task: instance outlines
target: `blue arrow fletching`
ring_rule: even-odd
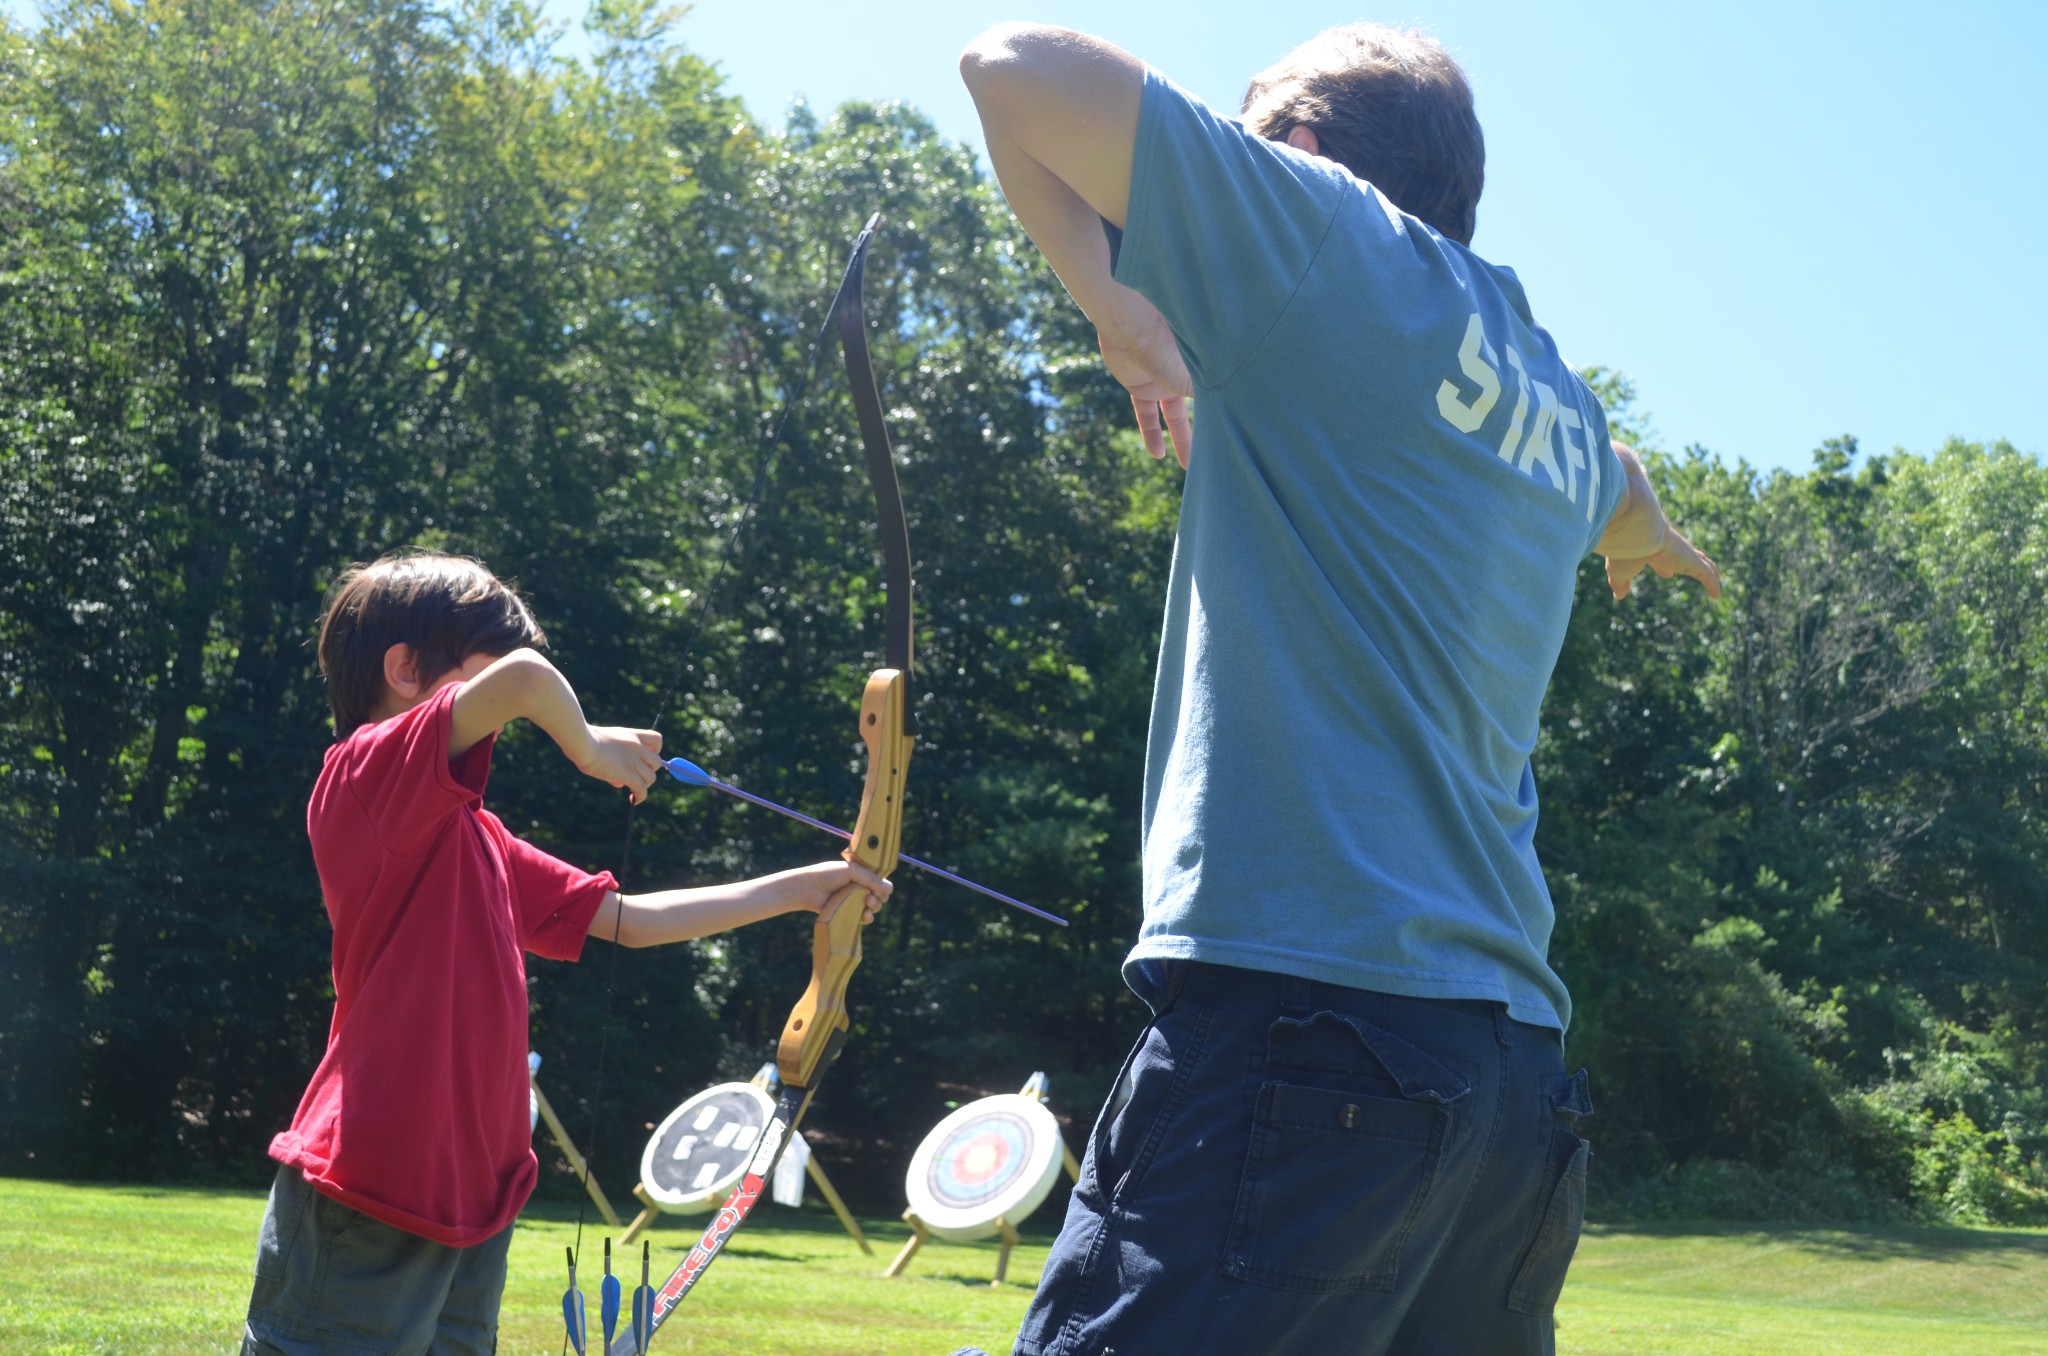
[[[574,1253],[572,1249],[564,1248],[568,1255],[569,1287],[565,1292],[562,1300],[563,1312],[569,1341],[579,1356],[585,1352],[587,1331],[583,1296],[576,1286]]]
[[[653,1331],[653,1313],[655,1293],[649,1282],[650,1244],[643,1242],[642,1279],[633,1296],[631,1320],[636,1356],[644,1356]]]
[[[621,1304],[622,1292],[620,1283],[616,1277],[606,1277],[602,1288],[601,1319],[606,1348],[608,1349],[616,1333]]]
[[[615,1335],[621,1305],[622,1289],[620,1281],[611,1271],[611,1240],[607,1238],[605,1244],[605,1271],[601,1285],[601,1321],[605,1350],[609,1351]]]
[[[712,785],[714,781],[702,768],[686,759],[679,757],[664,760],[663,766],[678,780],[690,784],[702,786]]]
[[[584,1356],[586,1349],[583,1297],[577,1292],[565,1293],[563,1300],[564,1316],[570,1343],[579,1356]]]

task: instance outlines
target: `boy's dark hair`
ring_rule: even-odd
[[[545,636],[520,596],[476,560],[422,550],[387,554],[369,565],[353,565],[339,576],[327,596],[318,643],[319,666],[327,681],[337,740],[370,721],[385,697],[384,658],[390,646],[401,643],[413,646],[420,680],[429,684],[481,653],[496,657],[545,642]]]
[[[1322,153],[1381,191],[1393,204],[1461,244],[1471,244],[1484,177],[1484,141],[1465,74],[1441,44],[1419,32],[1359,23],[1328,28],[1252,79],[1242,103],[1243,122],[1250,130],[1269,140],[1283,140],[1294,127],[1306,126],[1316,134]]]

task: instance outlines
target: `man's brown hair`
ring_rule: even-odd
[[[1484,178],[1484,141],[1465,74],[1441,43],[1418,32],[1358,22],[1325,30],[1252,79],[1241,108],[1245,126],[1266,139],[1283,140],[1294,127],[1306,126],[1316,134],[1322,153],[1377,188],[1400,209],[1426,222],[1446,237],[1470,246]]]
[[[370,564],[352,566],[338,577],[327,596],[318,643],[319,666],[327,681],[337,740],[370,721],[385,697],[384,657],[390,646],[402,643],[414,648],[418,675],[428,685],[479,653],[496,657],[545,642],[545,636],[520,596],[476,560],[424,550],[387,554]]]

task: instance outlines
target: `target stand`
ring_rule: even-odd
[[[717,1084],[689,1098],[657,1126],[642,1155],[641,1181],[632,1192],[644,1207],[619,1238],[622,1247],[631,1244],[660,1213],[693,1214],[708,1212],[720,1205],[743,1177],[755,1148],[775,1111],[773,1064],[764,1066],[752,1081]],[[797,1135],[784,1155],[785,1167],[802,1146],[804,1172],[864,1254],[873,1255],[871,1245],[814,1156]]]
[[[905,1185],[910,1205],[903,1214],[913,1233],[883,1274],[898,1277],[923,1245],[933,1237],[964,1243],[995,1235],[1002,1239],[992,1286],[1005,1283],[1010,1256],[1019,1239],[1016,1227],[1046,1200],[1063,1169],[1077,1184],[1079,1167],[1046,1103],[1048,1092],[1045,1074],[1035,1072],[1020,1093],[990,1096],[950,1112],[926,1137],[913,1157]]]
[[[528,1058],[530,1094],[530,1130],[537,1128],[538,1121],[545,1120],[555,1141],[607,1223],[614,1229],[620,1228],[620,1221],[604,1192],[590,1172],[583,1155],[579,1153],[566,1129],[538,1085],[537,1074],[542,1056],[530,1050]]]

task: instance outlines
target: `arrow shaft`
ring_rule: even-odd
[[[707,778],[706,784],[748,802],[776,812],[802,823],[829,833],[850,842],[852,838],[851,832],[713,778]],[[909,861],[899,854],[901,860]]]
[[[984,886],[944,869],[904,853],[899,853],[899,860],[951,882],[1061,926],[1066,926],[1066,921],[1053,914]],[[703,784],[851,842],[853,835],[848,831],[706,775]]]
[[[953,883],[1019,909],[1060,926],[1066,926],[1066,921],[1053,914],[984,886],[932,864],[899,852],[899,860]]]

